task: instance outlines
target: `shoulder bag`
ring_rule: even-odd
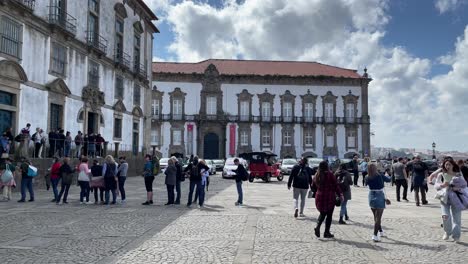
[[[13,175],[10,169],[9,170],[9,165],[6,165],[6,168],[1,176],[1,179],[2,183],[8,183],[13,179]]]

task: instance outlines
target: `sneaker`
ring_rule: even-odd
[[[373,241],[376,242],[380,242],[381,240],[379,236],[377,236],[373,235],[372,238]]]
[[[449,235],[446,233],[445,232],[442,239],[444,240],[448,240],[449,239]]]
[[[191,204],[189,204],[185,205],[189,208],[191,207]]]
[[[324,238],[334,238],[334,235],[330,233],[324,233]]]
[[[344,220],[340,219],[338,223],[338,224],[342,225],[346,225],[347,224]]]
[[[110,205],[115,205],[116,203],[116,201],[114,201],[110,203],[112,204]],[[151,201],[150,203],[152,204]]]
[[[299,217],[307,217],[302,213],[301,214],[300,212]]]
[[[68,202],[64,201],[63,204],[68,204]]]
[[[345,220],[348,221],[349,219],[348,215],[345,215]]]
[[[147,201],[143,203],[141,204],[143,205],[150,205],[150,203],[151,202]]]
[[[298,209],[295,209],[294,217],[297,218],[298,216]]]
[[[385,237],[384,231],[382,230],[383,231],[379,231],[378,234],[379,237]]]
[[[404,201],[408,202],[410,201],[406,198],[403,198]]]
[[[126,205],[126,200],[121,200],[120,204],[124,205],[125,203]]]
[[[50,201],[52,202],[56,202],[56,199],[55,198]]]
[[[98,201],[95,201],[94,204],[97,205],[98,203]]]
[[[427,205],[428,203],[428,201],[423,201],[422,203],[423,205]]]
[[[150,200],[149,203],[152,204],[153,204],[153,200]]]
[[[23,199],[17,201],[20,203],[24,203],[25,201],[26,200],[21,200]]]
[[[320,229],[316,227],[314,229],[314,233],[317,238],[320,238]]]
[[[36,200],[32,199],[29,199],[28,202],[34,202]]]

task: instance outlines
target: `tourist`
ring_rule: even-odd
[[[174,196],[175,196],[174,192],[174,188],[176,184],[177,170],[173,159],[169,159],[168,162],[168,166],[164,172],[165,176],[165,182],[167,189],[168,202],[164,205],[173,205],[174,203]]]
[[[440,196],[445,196],[445,200],[441,198],[441,206],[444,232],[443,240],[448,240],[451,235],[455,242],[459,242],[461,234],[461,211],[467,208],[463,201],[466,203],[466,194],[463,193],[463,189],[467,187],[467,183],[464,179],[464,177],[460,175],[460,170],[458,165],[452,160],[445,160],[442,166],[442,173],[439,174],[436,180],[435,188],[438,192],[442,192]]]
[[[50,172],[50,180],[54,197],[51,202],[56,202],[58,199],[58,194],[59,196],[58,189],[58,184],[60,180],[60,169],[62,165],[60,162],[59,158],[55,157],[54,160],[54,162],[51,167]]]
[[[84,158],[81,158],[81,162],[78,168],[78,183],[80,187],[80,204],[85,204],[89,203],[90,183],[90,170],[88,166],[88,160],[86,157],[82,157]],[[66,133],[69,134],[69,132]]]
[[[144,171],[143,173],[146,191],[147,192],[147,196],[146,201],[141,205],[148,205],[153,204],[153,183],[155,178],[154,173],[154,166],[153,164],[151,155],[147,154],[145,157]]]
[[[43,136],[39,127],[38,128],[37,126],[36,131],[32,136],[32,140],[34,144],[34,158],[39,158],[40,156],[40,151],[42,147],[43,140]]]
[[[121,156],[119,159],[118,174],[118,184],[119,190],[121,197],[121,204],[125,204],[126,202],[126,196],[125,187],[124,187],[127,176],[128,168],[128,164],[125,156]]]
[[[105,141],[101,134],[97,134],[96,139],[95,137],[96,147],[96,155],[97,157],[101,157],[103,152],[103,145]]]
[[[338,169],[335,173],[336,178],[339,186],[341,190],[343,193],[343,201],[341,202],[340,215],[339,224],[348,224],[344,221],[349,219],[347,208],[348,201],[351,200],[351,190],[350,186],[353,185],[353,181],[352,177],[348,171],[347,170],[347,165],[345,164],[340,164],[339,168]],[[368,166],[366,164],[366,173],[367,171]],[[345,220],[342,219],[344,218]]]
[[[0,164],[0,177],[1,175],[0,184],[0,188],[4,187],[3,188],[3,200],[6,201],[10,201],[12,197],[12,187],[16,187],[16,183],[14,177],[15,170],[15,166],[10,162],[13,161],[9,158],[7,158],[4,163]],[[5,175],[3,174],[6,173]]]
[[[204,159],[200,160],[200,164],[202,167],[201,172],[200,170],[201,178],[201,187],[199,192],[197,188],[198,196],[196,193],[196,197],[199,197],[199,206],[202,207],[203,207],[205,198],[205,187],[206,187],[209,180],[209,168],[206,163]]]
[[[33,179],[32,177],[28,175],[28,171],[29,167],[32,164],[24,157],[22,158],[21,159],[20,172],[22,177],[21,178],[21,199],[17,202],[25,202],[26,196],[26,189],[28,189],[29,195],[30,197],[29,202],[33,202],[34,200]]]
[[[385,182],[391,182],[391,177],[379,173],[377,167],[376,163],[371,163],[368,167],[368,171],[367,184],[369,188],[368,201],[374,217],[374,230],[372,238],[373,242],[380,242],[382,237],[384,236],[383,230],[381,224],[383,213],[387,203],[390,203],[388,199],[386,199],[385,189]]]
[[[0,139],[0,158],[4,158],[3,159],[10,157],[9,156],[11,146],[8,137],[8,136],[5,131],[2,135],[2,136]]]
[[[117,178],[117,174],[118,170],[117,168],[117,164],[114,159],[111,155],[107,155],[105,159],[105,161],[103,165],[102,175],[104,176],[105,194],[105,203],[103,204],[109,205],[110,193],[111,191],[112,195],[112,200],[111,204],[116,204],[116,200]]]
[[[9,150],[9,154],[13,154],[15,149],[14,138],[12,131],[12,127],[8,127],[5,131],[4,133],[8,139],[10,149]]]
[[[185,181],[185,176],[183,172],[182,173],[183,169],[181,163],[177,158],[173,156],[174,157],[170,157],[174,160],[177,171],[176,179],[176,183],[175,187],[177,194],[176,198],[175,199],[175,204],[180,204],[181,192],[181,182],[184,181]]]
[[[59,129],[59,132],[57,136],[57,142],[56,144],[59,157],[64,157],[65,155],[65,143],[66,137],[63,129]]]
[[[71,146],[72,140],[71,133],[68,131],[67,131],[65,136],[64,145],[64,156],[67,157],[71,157]]]
[[[56,202],[57,206],[59,204],[63,194],[63,201],[62,199],[63,204],[68,204],[67,200],[68,196],[68,193],[72,183],[73,179],[73,175],[74,171],[69,164],[70,160],[68,157],[65,157],[59,171],[60,172],[61,180],[61,189],[57,199]]]
[[[94,158],[96,155],[96,137],[92,132],[88,137],[88,156]]]
[[[26,127],[24,127],[21,131],[19,135],[19,140],[20,144],[17,155],[20,157],[25,157],[25,158],[29,156],[29,143],[31,138],[30,131],[31,124],[27,123]]]
[[[408,184],[408,176],[406,172],[406,165],[402,162],[404,162],[404,158],[400,157],[397,162],[392,165],[393,176],[395,180],[396,188],[396,196],[397,202],[400,202],[400,195],[401,187],[403,187],[403,200],[407,201],[408,202],[407,196]]]
[[[81,153],[80,157],[81,156],[87,156],[89,155],[88,148],[89,139],[88,134],[85,134],[83,138],[83,143]]]
[[[460,173],[462,174],[466,182],[467,181],[468,183],[468,167],[465,165],[464,161],[460,159],[460,160],[457,161],[457,165],[458,165],[460,169]]]
[[[91,178],[92,190],[94,192],[95,204],[98,204],[99,200],[98,199],[98,191],[101,204],[104,204],[104,180],[102,176],[103,167],[99,164],[98,160],[94,160],[93,162],[93,166],[91,168],[92,180]]]
[[[237,167],[238,168],[232,171],[235,172],[235,179],[238,196],[238,200],[235,203],[236,206],[242,206],[243,204],[243,194],[242,181],[246,179],[248,179],[248,173],[245,167],[240,163],[239,159],[235,158],[234,163]]]
[[[323,222],[325,219],[325,227],[324,238],[332,238],[335,236],[330,232],[330,228],[332,223],[332,219],[334,208],[336,204],[337,199],[344,200],[343,195],[337,183],[336,178],[330,170],[326,161],[319,162],[319,168],[313,179],[313,184],[317,189],[315,200],[316,207],[320,214],[318,220],[317,225],[314,229],[316,237],[320,237],[320,229]],[[356,163],[357,165],[357,158]]]
[[[305,203],[307,195],[308,190],[312,184],[312,173],[311,168],[307,166],[308,162],[306,157],[304,157],[298,162],[300,163],[293,166],[288,182],[288,190],[290,190],[292,185],[293,189],[294,213],[294,217],[297,218],[298,216],[305,217],[304,212]],[[299,195],[301,198],[300,211],[298,205]]]
[[[193,156],[193,162],[187,166],[187,168],[183,171],[185,172],[189,172],[190,174],[190,183],[188,199],[187,207],[191,207],[193,194],[195,188],[196,186],[198,194],[202,193],[201,192],[202,185],[202,179],[200,171],[203,169],[208,170],[210,169],[205,165],[200,164],[197,156]]]
[[[412,190],[414,190],[415,194],[415,196],[416,206],[420,206],[420,203],[419,194],[421,194],[421,201],[423,205],[428,204],[426,197],[425,183],[428,176],[428,168],[426,164],[422,161],[420,156],[419,154],[414,157],[416,158],[407,165],[410,166],[412,173]]]
[[[360,166],[360,168],[362,176],[362,183],[364,187],[365,185],[365,177],[367,176],[368,172],[367,170],[368,164],[370,160],[367,156],[365,159],[364,157],[364,159],[359,166]]]
[[[348,168],[350,168],[351,169],[354,176],[354,180],[353,182],[355,187],[359,187],[358,182],[359,175],[358,162],[358,155],[354,155],[352,160],[349,163]]]
[[[81,131],[78,131],[78,134],[76,135],[74,140],[75,144],[75,157],[78,158],[81,156],[81,152],[83,141],[83,136]]]
[[[57,146],[57,138],[58,136],[56,131],[52,130],[51,130],[48,135],[49,143],[49,151],[48,156],[51,158],[55,157]]]

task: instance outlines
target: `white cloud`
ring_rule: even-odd
[[[385,47],[382,43],[386,25],[391,18],[387,14],[388,0],[246,0],[242,2],[231,0],[225,2],[222,7],[215,8],[203,2],[186,1],[165,7],[166,18],[175,36],[175,41],[168,47],[178,61],[198,61],[210,58],[279,59],[290,60],[311,60],[342,67],[363,69],[366,65],[373,79],[370,85],[370,97],[369,101],[372,121],[372,130],[377,134],[373,138],[373,144],[383,146],[430,148],[430,144],[435,140],[442,149],[455,149],[468,150],[461,124],[466,123],[466,115],[456,115],[462,113],[468,113],[468,63],[468,27],[456,43],[455,50],[438,60],[453,68],[448,74],[432,78],[428,75],[434,62],[424,58],[415,57],[403,47]]]
[[[435,6],[436,8],[439,12],[441,14],[448,12],[455,11],[464,0],[436,0],[435,2]]]

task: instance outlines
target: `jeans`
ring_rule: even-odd
[[[300,212],[300,214],[303,214],[304,209],[305,205],[305,201],[308,189],[293,188],[293,192],[294,206],[295,209],[298,209],[298,204],[299,196],[301,197]]]
[[[75,156],[76,158],[80,158],[81,154],[81,145],[76,145],[76,152]]]
[[[348,199],[344,199],[341,204],[340,212],[340,216],[341,218],[348,215],[347,212],[347,204],[349,200]]]
[[[400,190],[402,186],[403,188],[403,199],[407,199],[407,193],[408,187],[407,180],[405,179],[397,179],[395,180],[396,188],[396,195],[397,201],[400,201]]]
[[[441,202],[441,207],[443,222],[443,227],[445,232],[450,236],[450,235],[455,239],[459,239],[461,235],[461,210],[456,209],[452,206],[442,203]]]
[[[192,203],[193,192],[194,192],[195,187],[196,185],[198,194],[200,193],[200,189],[202,185],[201,184],[201,180],[197,181],[190,181],[189,193],[188,198],[188,204],[186,205],[191,205]]]
[[[30,196],[30,200],[34,200],[33,182],[31,181],[34,180],[30,177],[22,177],[21,184],[21,200],[25,200],[26,198],[26,190],[27,188]]]
[[[354,177],[354,185],[357,186],[358,184],[359,175],[359,171],[353,171]]]
[[[80,202],[83,202],[84,200],[84,198],[86,198],[86,202],[89,202],[89,196],[90,188],[89,181],[78,181],[80,188]]]
[[[56,201],[58,200],[58,184],[60,179],[58,178],[56,179],[51,179],[52,190],[53,190],[55,202]]]
[[[103,202],[104,200],[104,196],[103,189],[101,188],[94,187],[93,189],[95,201],[97,204],[98,200],[98,192],[99,190],[100,201]]]
[[[105,204],[109,204],[110,196],[110,191],[112,194],[112,199],[113,197],[112,203],[115,204],[116,202],[116,183],[114,177],[104,177],[105,187]]]
[[[58,196],[58,200],[57,198],[56,203],[59,203],[62,197],[63,194],[63,201],[64,203],[67,202],[68,193],[71,186],[70,184],[63,184],[62,182],[61,189],[61,190]]]
[[[240,182],[236,182],[236,184],[238,195],[238,201],[236,201],[240,204],[243,204],[243,194],[242,185],[242,181],[238,181]]]
[[[423,186],[416,186],[418,187],[414,187],[414,192],[416,204],[419,205],[420,203],[419,197],[419,193],[421,193],[421,200],[423,204],[426,203],[427,203],[426,196],[426,192]]]
[[[365,182],[366,177],[368,174],[368,172],[362,172],[362,186],[366,186],[366,180]]]
[[[127,178],[123,176],[119,176],[118,179],[118,183],[119,191],[121,195],[121,199],[122,201],[126,200],[126,195],[125,191],[124,186],[126,179]]]
[[[326,212],[320,212],[320,213],[317,224],[317,229],[320,229],[320,227],[324,220],[325,220],[325,233],[330,233],[330,229],[332,221],[332,218],[334,209],[333,207],[330,211]]]
[[[174,187],[176,186],[172,185],[166,185],[167,189],[168,200],[167,204],[174,204],[174,195],[175,197],[174,191]]]
[[[66,157],[70,157],[70,153],[71,145],[65,144],[64,149],[64,156]]]
[[[200,183],[200,188],[196,190],[198,190],[199,204],[201,206],[205,205],[204,204],[205,194],[205,185],[201,184]]]
[[[175,204],[180,204],[181,192],[181,182],[178,180],[177,179],[175,187],[177,194],[175,201]]]

